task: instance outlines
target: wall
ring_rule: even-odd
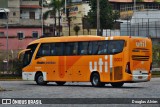
[[[22,40],[18,40],[17,38],[9,38],[8,41],[8,47],[9,51],[12,50],[18,50],[25,49],[29,43],[33,41],[34,40],[36,39],[30,38],[26,38]],[[1,42],[0,50],[6,50],[7,49],[6,46],[6,38],[0,38],[0,44]]]
[[[20,15],[20,7],[19,9],[20,4],[20,0],[8,0],[8,8],[10,11],[8,15],[9,20],[9,24],[18,24],[19,23]]]
[[[31,37],[32,35],[33,30],[34,31],[38,31],[39,36],[41,36],[42,31],[41,33],[41,28],[9,28],[8,35],[12,37],[17,37],[17,33],[19,32],[23,32],[26,38],[27,37]],[[0,28],[0,32],[6,32],[6,28]]]
[[[23,19],[29,19],[29,13],[31,12],[35,12],[35,19],[40,19],[41,17],[40,16],[41,12],[40,9],[20,9],[22,10],[21,17]]]
[[[8,0],[0,0],[0,8],[4,8],[8,7]]]
[[[90,9],[89,5],[87,4],[89,3],[80,3],[82,4],[77,4],[70,7],[69,6],[70,10],[69,17],[71,17],[70,28],[71,32],[70,30],[71,35],[75,35],[74,26],[78,25],[80,27],[80,31],[78,33],[79,35],[83,35],[84,33],[84,31],[82,27],[82,17],[83,19],[84,15],[87,15]],[[69,30],[68,21],[67,22],[66,16],[67,15],[63,14],[62,18],[62,22],[63,30],[62,28],[63,35],[67,35],[65,36],[69,35],[68,30]]]
[[[21,1],[21,5],[39,5],[39,0],[35,1]]]

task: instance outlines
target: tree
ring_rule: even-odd
[[[99,0],[100,2],[100,23],[101,35],[104,28],[105,29],[112,29],[116,18],[117,20],[119,17],[118,13],[113,11],[111,6],[107,0]],[[88,14],[89,21],[92,26],[92,28],[96,28],[97,24],[97,5],[96,0],[90,0],[89,6],[90,4],[91,9]]]
[[[159,67],[160,63],[160,43],[156,43],[158,44],[153,44],[152,50],[153,49],[152,51],[153,53],[152,52],[153,64],[154,67]]]
[[[47,17],[52,14],[55,19],[55,28],[56,26],[56,13],[58,13],[59,23],[59,30],[60,28],[60,11],[63,6],[64,6],[65,0],[50,0],[52,1],[48,4],[49,10],[47,11],[43,14],[43,18],[45,19],[49,18]],[[54,30],[55,32],[55,29]],[[60,32],[59,31],[59,33],[60,33]]]
[[[80,28],[77,24],[76,26],[74,26],[75,35],[78,35],[78,31],[79,33]]]

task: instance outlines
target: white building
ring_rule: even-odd
[[[160,26],[160,11],[158,10],[145,10],[143,11],[136,11],[133,15],[131,20],[125,21],[122,23],[121,24],[121,35],[127,35],[138,36],[142,36],[146,37],[147,36],[151,36],[153,38],[160,38],[160,28],[157,26]]]

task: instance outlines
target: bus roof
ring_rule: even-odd
[[[42,43],[57,42],[67,42],[82,41],[87,41],[102,40],[106,40],[107,37],[107,41],[108,39],[109,41],[111,37],[114,37],[114,41],[116,39],[126,39],[131,37],[132,38],[133,37],[134,39],[134,36],[110,36],[108,37],[103,36],[89,35],[82,35],[84,36],[78,35],[80,36],[69,36],[55,37],[51,37],[41,38],[34,41],[29,44]],[[140,36],[139,38],[141,38]]]

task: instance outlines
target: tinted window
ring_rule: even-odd
[[[108,46],[108,54],[114,54],[122,52],[124,45],[124,41],[122,40],[116,40],[114,41],[109,41]]]
[[[102,41],[98,42],[98,53],[96,53],[100,55],[107,54],[108,54],[108,41]]]
[[[32,58],[36,48],[38,44],[34,44],[30,45],[26,48],[31,50],[25,52],[23,59],[23,66],[28,66],[26,65],[30,64]]]
[[[41,44],[40,48],[39,49],[36,57],[38,58],[44,56],[60,56],[65,55],[63,56],[76,55],[102,55],[107,54],[105,55],[112,54],[116,54],[122,52],[124,45],[124,41],[122,40],[111,40],[113,41],[107,40],[109,41],[96,41],[80,42],[74,42],[58,43],[49,43]]]
[[[59,56],[63,55],[63,51],[64,51],[63,47],[63,43],[43,43],[45,44],[41,44],[41,45],[36,56],[36,58],[42,57],[45,56]]]
[[[50,44],[41,44],[40,48],[39,49],[36,57],[49,56],[50,56]]]
[[[74,42],[70,42],[72,43],[65,43],[65,50],[64,48],[65,52],[64,50],[64,55],[77,55],[78,51],[78,43]]]
[[[65,54],[63,54],[64,52],[64,43],[55,43],[55,48],[56,54],[55,55],[61,56]]]
[[[81,55],[87,55],[89,52],[88,53],[89,49],[89,42],[79,42],[78,45],[78,54]]]

